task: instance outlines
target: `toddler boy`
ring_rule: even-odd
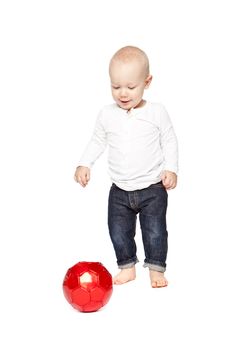
[[[148,88],[152,80],[152,75],[150,74],[148,56],[140,49],[133,46],[126,46],[116,52],[110,62],[109,71],[112,95],[115,103],[102,108],[97,119],[93,135],[84,152],[75,173],[74,178],[84,188],[90,180],[90,170],[94,163],[108,145],[109,149],[108,158],[109,172],[112,183],[110,190],[108,204],[108,224],[110,236],[115,252],[120,272],[113,278],[114,284],[123,284],[136,278],[135,265],[138,261],[136,254],[135,234],[137,214],[139,214],[140,225],[145,255],[144,266],[149,268],[150,279],[152,288],[165,287],[168,283],[164,275],[166,269],[167,245],[168,234],[166,226],[167,190],[175,188],[177,183],[178,159],[177,139],[170,119],[167,112],[162,104],[149,102],[143,99],[144,90]]]

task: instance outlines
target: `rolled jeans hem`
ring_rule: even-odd
[[[147,267],[151,270],[157,271],[160,272],[165,272],[166,270],[166,268],[162,266],[158,265],[156,265],[149,263],[144,263],[143,267]]]
[[[118,264],[118,268],[121,269],[132,268],[135,264],[139,262],[138,258],[137,260],[136,260],[132,262],[121,265]]]

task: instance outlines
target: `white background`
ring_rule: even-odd
[[[233,83],[234,79],[233,22],[232,1],[152,1],[148,0],[88,1],[9,1],[1,1],[0,9],[1,87],[0,161],[1,239],[0,247],[1,285],[0,312],[2,349],[126,349],[130,348],[153,349],[233,349],[232,329],[233,325],[233,146]],[[138,256],[141,262],[137,266],[137,280],[123,286],[115,286],[111,301],[97,313],[83,314],[76,311],[66,302],[62,292],[62,281],[67,269],[78,261],[101,261],[113,275],[117,272],[114,253],[108,236],[107,223],[107,200],[110,182],[107,172],[106,153],[95,163],[90,184],[84,189],[73,181],[73,174],[78,160],[91,135],[98,111],[104,105],[112,102],[109,85],[108,70],[109,59],[116,50],[128,44],[139,46],[149,54],[154,81],[145,96],[149,100],[163,103],[171,116],[179,140],[180,160],[179,186],[169,194],[168,222],[169,242],[167,279],[170,287],[156,290],[150,287],[147,270],[142,267],[144,258],[139,227],[137,231]]]

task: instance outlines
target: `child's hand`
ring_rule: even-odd
[[[74,176],[74,180],[79,183],[82,187],[85,187],[90,179],[90,169],[88,167],[82,166],[78,166],[76,169]]]
[[[164,186],[167,190],[174,189],[176,187],[177,183],[177,175],[173,172],[165,170],[165,171],[162,172],[161,177],[162,182]]]

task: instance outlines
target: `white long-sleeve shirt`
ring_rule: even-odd
[[[159,103],[146,102],[142,108],[133,109],[129,112],[114,104],[106,106],[101,110],[97,118],[96,123],[92,137],[85,150],[78,164],[84,166],[91,168],[96,160],[104,151],[107,145],[109,148],[108,159],[109,169],[109,174],[112,182],[116,184],[121,189],[129,191],[145,188],[157,182],[161,181],[160,175],[164,169],[177,173],[178,171],[178,154],[177,139],[171,121],[167,112],[163,105]]]

